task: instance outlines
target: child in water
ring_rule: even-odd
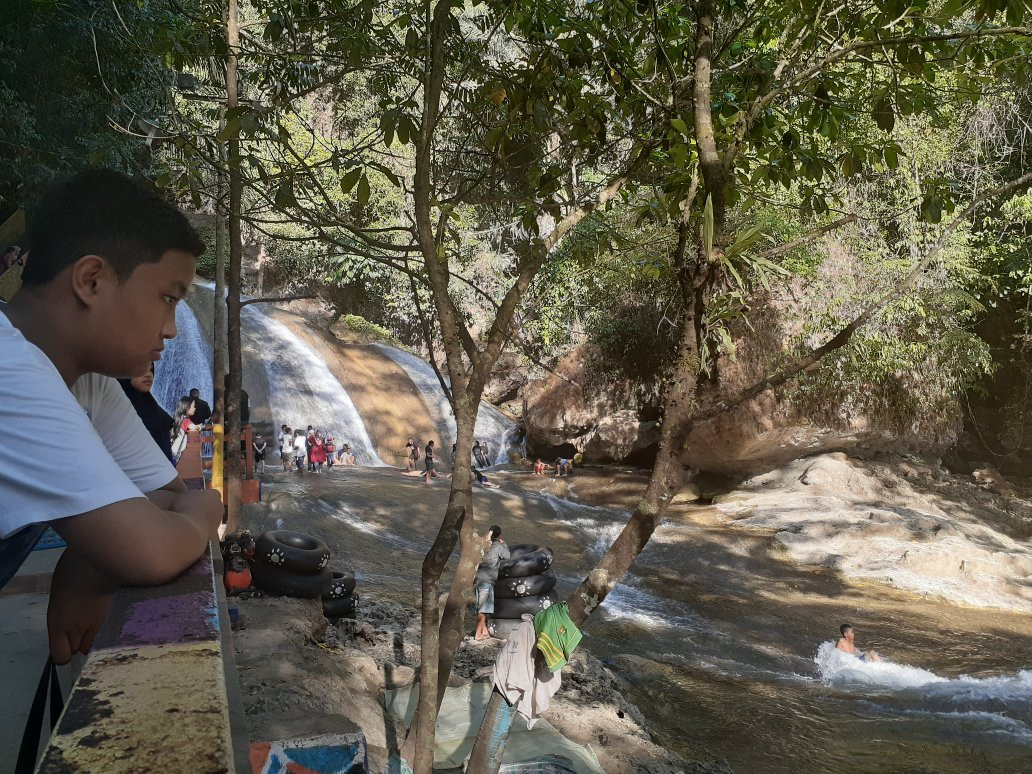
[[[852,626],[847,623],[840,625],[840,632],[841,636],[836,645],[837,649],[854,656],[864,662],[877,662],[882,660],[880,656],[875,650],[863,651],[856,648],[855,643],[855,633]]]

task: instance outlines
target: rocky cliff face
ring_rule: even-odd
[[[695,469],[739,477],[777,468],[799,457],[825,451],[842,451],[866,455],[882,453],[939,455],[954,444],[961,427],[960,405],[942,386],[952,364],[930,360],[896,370],[878,378],[857,376],[859,372],[830,357],[820,370],[754,400],[694,430],[683,451],[683,463]],[[576,449],[588,460],[646,460],[658,441],[655,387],[600,382],[598,375],[586,374],[586,345],[570,353],[552,374],[528,382],[522,390],[523,414],[531,449]],[[792,357],[791,346],[809,348],[825,341],[837,327],[819,322],[838,303],[841,318],[850,319],[859,308],[855,288],[869,281],[844,248],[831,244],[817,277],[783,288],[779,295],[754,299],[748,321],[729,331],[736,344],[735,357],[721,356],[712,377],[702,381],[699,394],[704,402],[730,395],[771,374]],[[888,325],[877,332],[889,340],[907,334]]]
[[[522,389],[522,413],[531,453],[546,455],[557,449],[571,454],[570,449],[583,454],[587,461],[649,460],[654,455],[659,436],[658,422],[649,415],[654,415],[648,390],[625,383],[600,384],[586,373],[584,349],[577,349],[570,353],[558,366],[555,373],[528,382]]]

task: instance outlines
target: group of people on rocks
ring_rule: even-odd
[[[451,474],[438,472],[435,467],[436,441],[430,440],[422,448],[423,470],[419,470],[420,452],[420,443],[410,436],[404,448],[397,452],[405,458],[406,468],[404,475],[423,478],[426,484],[430,484],[433,478],[450,478]],[[474,440],[470,468],[476,484],[485,488],[497,488],[497,485],[489,481],[482,469],[490,467],[489,449],[488,445]],[[453,468],[457,463],[457,444],[452,443],[451,458]]]
[[[306,426],[308,430],[294,429],[283,423],[279,438],[280,459],[283,472],[288,472],[293,467],[298,473],[309,472],[321,472],[324,468],[329,469],[337,465],[357,465],[357,460],[349,444],[343,443],[338,447],[334,438],[321,429],[316,429],[311,425]]]
[[[553,466],[555,471],[555,475],[559,477],[564,477],[570,475],[573,470],[575,462],[579,462],[579,454],[572,458],[565,458],[561,457],[556,459]],[[541,458],[537,458],[533,471],[533,475],[544,475],[550,466],[543,462]]]

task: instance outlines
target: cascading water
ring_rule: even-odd
[[[268,401],[277,425],[282,423],[303,428],[310,424],[331,434],[338,444],[349,443],[359,465],[384,465],[374,448],[362,419],[346,391],[321,358],[282,325],[251,304],[242,310],[242,333],[249,350],[261,353],[261,365],[267,376],[269,387]],[[157,365],[154,393],[159,403],[171,414],[181,397],[194,387],[199,388],[202,397],[210,401],[213,396],[211,344],[201,328],[194,309],[185,302],[177,306],[177,337],[167,342],[162,359]],[[189,302],[203,315],[213,300],[213,284],[198,281]]]
[[[385,465],[376,452],[362,419],[347,392],[319,356],[296,338],[284,325],[250,304],[242,310],[242,318],[248,329],[248,335],[262,353],[262,361],[269,383],[269,402],[276,425],[285,423],[294,428],[303,428],[310,424],[331,434],[338,445],[349,444],[360,465]]]
[[[415,355],[393,347],[377,343],[372,346],[402,367],[435,413],[442,445],[455,443],[456,429],[454,415],[450,404],[431,365]],[[481,401],[474,432],[475,438],[489,447],[489,463],[493,466],[509,462],[509,452],[519,431],[518,425],[489,403]]]
[[[177,337],[167,341],[160,361],[155,364],[155,381],[152,390],[155,398],[162,407],[172,415],[181,397],[188,395],[189,389],[198,388],[202,398],[210,402],[213,396],[213,385],[211,353],[211,345],[206,341],[194,312],[186,303],[179,303],[176,308]]]

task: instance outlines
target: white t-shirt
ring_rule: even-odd
[[[295,457],[305,457],[307,453],[306,440],[305,436],[297,436],[294,443],[295,453]]]
[[[282,454],[291,454],[294,447],[294,437],[292,433],[282,432],[280,438],[280,450]]]
[[[0,426],[7,441],[0,443],[0,540],[7,537],[24,526],[77,515],[164,487],[178,474],[148,432],[115,379],[95,374],[85,375],[69,390],[51,360],[12,326],[0,307]]]

